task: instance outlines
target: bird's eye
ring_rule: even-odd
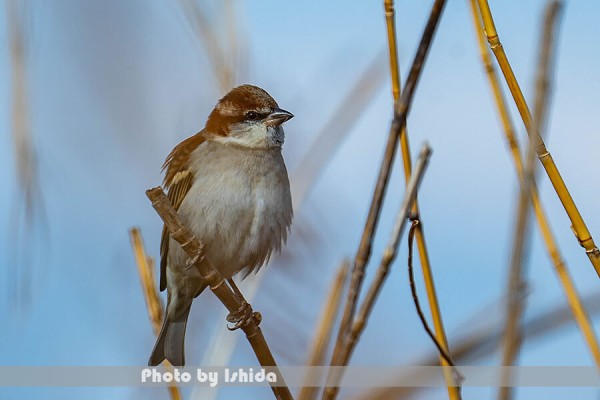
[[[257,112],[253,111],[250,111],[246,113],[246,118],[249,120],[257,120],[259,118],[259,114]]]

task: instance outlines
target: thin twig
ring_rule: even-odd
[[[459,390],[459,398],[461,398],[460,388],[464,380],[464,376],[459,371],[456,367],[456,365],[451,356],[439,342],[436,337],[435,334],[429,326],[421,307],[419,301],[414,278],[412,258],[413,260],[413,240],[415,231],[419,222],[418,220],[413,220],[408,236],[408,264],[409,282],[412,296],[415,306],[418,315],[426,332],[434,343],[442,357],[443,357],[447,364],[451,366],[454,372],[456,386]]]
[[[259,326],[261,315],[257,312],[253,312],[250,305],[243,299],[238,298],[219,273],[203,256],[203,245],[180,220],[175,210],[160,186],[146,191],[148,198],[152,201],[152,205],[163,221],[173,239],[178,242],[189,257],[188,268],[197,268],[204,280],[216,296],[230,312],[230,316],[243,314],[249,317],[240,321],[239,327],[243,330],[255,353],[262,367],[271,367],[270,370],[277,373],[277,386],[272,385],[271,388],[276,398],[281,399],[293,399],[291,393],[286,385],[283,377],[278,369],[277,365]]]
[[[143,289],[149,316],[155,335],[160,333],[163,315],[163,308],[155,282],[154,267],[152,259],[146,255],[141,233],[138,228],[132,228],[130,231],[131,242]],[[179,387],[175,385],[169,385],[168,388],[170,396],[172,400],[180,400],[182,397]],[[166,359],[163,364],[168,371],[172,371],[173,367]]]
[[[538,63],[534,116],[532,123],[533,131],[540,134],[531,136],[527,147],[525,163],[519,196],[518,208],[509,277],[507,317],[504,336],[504,346],[502,358],[502,365],[507,366],[513,365],[519,353],[522,339],[521,320],[524,309],[524,293],[526,289],[523,267],[528,251],[529,236],[528,232],[529,222],[531,191],[535,184],[535,150],[543,143],[549,98],[550,82],[550,76],[554,64],[555,32],[562,5],[557,1],[553,1],[546,6]],[[498,395],[498,400],[508,400],[512,398],[514,390],[510,385],[512,379],[508,370],[504,368]]]
[[[381,164],[370,208],[354,263],[351,282],[333,355],[331,365],[340,365],[338,360],[343,359],[340,354],[343,348],[347,346],[347,338],[356,310],[358,298],[364,279],[366,265],[371,255],[372,243],[380,212],[387,186],[397,147],[398,140],[403,128],[406,124],[406,119],[421,71],[446,0],[436,0],[433,6],[425,28],[407,80],[406,87],[399,101],[394,108],[394,117],[391,125],[384,155]]]
[[[345,346],[341,348],[338,354],[339,358],[335,360],[336,365],[347,365],[360,336],[363,332],[376,300],[387,277],[389,272],[390,266],[395,259],[400,240],[417,194],[418,189],[423,177],[431,151],[428,145],[424,144],[408,184],[405,195],[397,215],[395,224],[388,244],[383,255],[375,278],[371,284],[357,315],[353,322],[351,329],[346,339]],[[323,399],[333,399],[339,391],[339,384],[344,374],[330,374],[328,381],[331,385],[324,391]]]

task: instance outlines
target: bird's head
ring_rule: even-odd
[[[294,116],[290,112],[280,109],[274,99],[264,90],[258,87],[246,84],[236,87],[226,94],[217,104],[209,116],[206,125],[206,131],[213,135],[212,140],[226,144],[232,144],[251,149],[265,149],[283,146],[285,134],[281,125]]]

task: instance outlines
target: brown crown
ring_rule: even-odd
[[[211,133],[223,136],[227,136],[228,127],[232,124],[242,121],[248,111],[253,111],[272,110],[278,106],[274,99],[264,90],[256,86],[245,84],[233,89],[226,94],[217,104],[209,116],[206,125],[206,130]]]

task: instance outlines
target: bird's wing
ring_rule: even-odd
[[[161,169],[166,172],[163,185],[168,191],[168,197],[175,209],[178,210],[182,202],[192,185],[194,176],[190,168],[190,156],[195,149],[206,140],[203,131],[183,141],[176,146],[167,157]],[[161,238],[160,251],[161,262],[160,263],[160,291],[162,291],[167,287],[166,276],[166,271],[169,248],[169,240],[170,236],[165,226],[163,226]]]

